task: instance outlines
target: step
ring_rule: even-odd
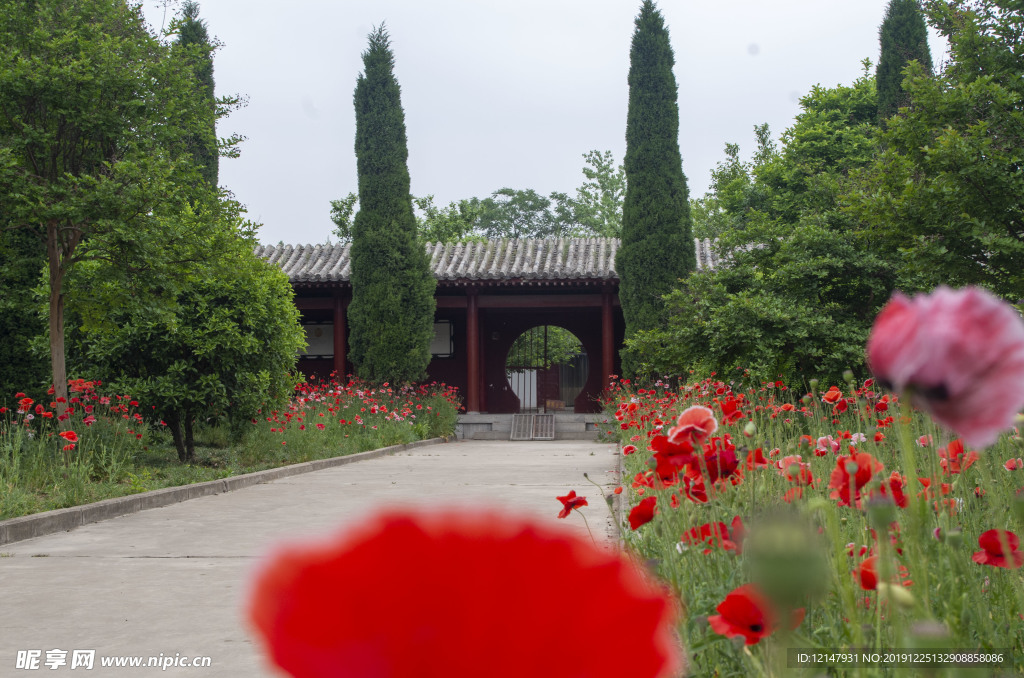
[[[598,431],[576,431],[564,432],[556,431],[554,440],[597,440],[598,435]],[[465,439],[480,440],[509,440],[510,433],[506,431],[478,431],[469,436]],[[537,441],[524,441],[529,442],[543,443],[548,441],[539,440]]]

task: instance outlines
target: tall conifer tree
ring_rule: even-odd
[[[677,280],[694,270],[696,261],[691,225],[687,183],[683,172],[678,140],[679,131],[678,92],[673,72],[674,56],[663,17],[651,0],[645,0],[636,19],[630,55],[629,88],[625,157],[626,189],[622,220],[622,241],[616,257],[616,268],[620,277],[619,294],[626,324],[626,338],[642,330],[652,329],[663,324],[664,306],[661,297],[673,289]],[[633,375],[638,367],[633,356],[623,354],[623,373]]]
[[[216,109],[215,87],[212,54],[214,47],[210,40],[205,22],[199,19],[199,4],[191,0],[187,0],[182,7],[182,19],[178,28],[177,46],[189,50],[187,58],[192,68],[196,87],[212,109]],[[190,134],[186,140],[187,147],[194,158],[203,178],[213,187],[218,186],[219,164],[215,119],[211,119],[210,127]]]
[[[902,89],[903,76],[902,71],[910,61],[916,60],[931,73],[933,66],[928,41],[927,27],[918,0],[890,0],[880,31],[880,56],[876,71],[876,85],[878,93],[879,118],[884,120],[897,113],[900,107],[909,105],[909,95]]]
[[[408,382],[424,378],[430,359],[430,343],[433,332],[435,278],[431,274],[425,248],[416,238],[416,223],[411,203],[406,132],[399,85],[393,73],[394,59],[384,25],[370,33],[368,49],[363,53],[364,73],[359,76],[354,96],[356,115],[356,149],[360,208],[354,219],[351,250],[353,298],[348,310],[350,330],[350,355],[359,376],[372,381]]]

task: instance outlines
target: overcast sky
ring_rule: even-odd
[[[200,16],[224,46],[215,56],[216,93],[247,95],[249,104],[219,123],[220,136],[237,133],[247,136],[239,159],[221,159],[220,180],[248,209],[264,243],[324,243],[331,237],[330,201],[357,189],[353,93],[369,31],[384,21],[391,38],[407,128],[412,194],[434,194],[436,204],[488,195],[503,187],[572,193],[584,180],[582,155],[591,149],[611,150],[620,164],[624,155],[630,41],[640,0],[295,0],[289,3],[246,0],[200,0]],[[727,142],[739,143],[744,158],[754,147],[753,125],[768,122],[777,139],[799,111],[798,99],[816,85],[850,84],[861,74],[863,58],[878,59],[878,31],[888,0],[661,0],[658,5],[666,21],[675,54],[680,112],[680,148],[692,198],[702,195]],[[165,20],[162,0],[144,0],[145,16],[156,31]],[[931,49],[938,64],[945,45],[933,36]],[[169,20],[178,4],[172,2],[166,13]]]

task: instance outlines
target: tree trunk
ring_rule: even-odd
[[[56,221],[52,220],[47,223],[47,246],[49,281],[49,337],[54,398],[57,404],[56,411],[61,430],[69,430],[70,426],[65,415],[68,405],[68,388],[66,372],[64,335],[64,300],[62,290],[62,283],[64,272]],[[70,454],[65,450],[64,455],[65,466],[70,466]]]
[[[186,453],[186,460],[189,464],[195,461],[195,455],[193,418],[187,411],[183,422]]]
[[[187,453],[183,435],[182,436],[181,418],[179,412],[175,411],[168,414],[166,421],[172,436],[178,456],[180,462],[185,463],[187,460]]]

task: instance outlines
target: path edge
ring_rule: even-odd
[[[0,545],[74,529],[81,526],[201,497],[229,492],[291,476],[322,470],[388,455],[405,450],[448,442],[443,438],[433,438],[342,456],[316,460],[188,485],[160,489],[142,493],[113,498],[79,506],[53,510],[0,521]]]

